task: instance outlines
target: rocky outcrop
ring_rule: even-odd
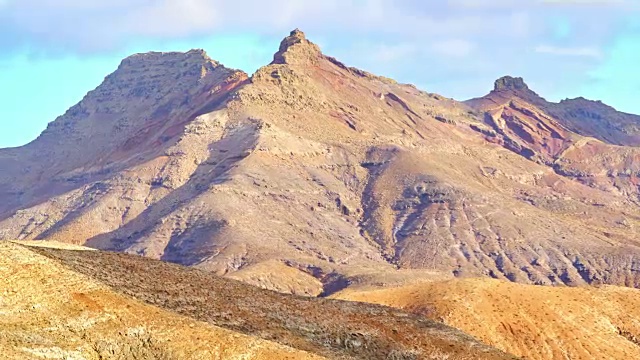
[[[494,91],[505,91],[509,90],[514,91],[528,91],[529,89],[528,85],[525,83],[523,78],[517,77],[505,76],[495,81],[494,87]]]
[[[306,35],[298,29],[296,29],[291,32],[289,36],[282,40],[278,51],[274,56],[272,64],[288,64],[303,63],[307,62],[312,63],[318,61],[321,56],[320,48],[315,44],[306,39]]]

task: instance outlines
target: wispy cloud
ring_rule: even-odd
[[[601,50],[595,47],[561,47],[549,45],[540,45],[535,48],[535,52],[545,54],[564,56],[580,57],[601,58],[603,55]]]
[[[531,25],[522,11],[516,12],[506,9],[486,13],[444,2],[428,3],[417,0],[386,1],[382,0],[274,0],[266,2],[258,0],[85,0],[0,0],[5,4],[0,10],[0,31],[8,37],[25,42],[30,42],[39,47],[62,48],[70,51],[89,52],[113,49],[134,40],[147,37],[164,38],[179,38],[232,31],[269,33],[274,32],[280,33],[295,27],[300,27],[309,31],[390,34],[406,39],[414,39],[418,37],[460,37],[469,34],[490,36],[497,35],[510,37],[526,35]],[[509,28],[508,32],[503,31],[505,26]],[[0,49],[3,42],[0,38]]]
[[[372,57],[374,61],[385,63],[396,62],[400,60],[415,56],[420,55],[421,49],[412,43],[400,43],[391,45],[385,44],[380,44],[373,46],[373,49],[369,50]]]
[[[627,0],[540,0],[544,4],[567,5],[585,5],[606,6],[633,5],[633,1]]]
[[[0,0],[0,60],[28,48],[47,54],[58,53],[83,56],[121,53],[140,44],[172,43],[177,41],[197,47],[203,38],[227,37],[231,34],[250,34],[276,44],[290,29],[298,27],[307,32],[311,40],[321,40],[327,52],[354,66],[409,82],[440,85],[439,89],[430,89],[461,98],[479,95],[499,76],[508,73],[538,80],[544,93],[544,78],[557,79],[559,73],[574,81],[610,57],[610,44],[626,30],[622,25],[638,18],[640,13],[632,4],[640,4],[640,0],[392,0],[42,0]],[[558,18],[570,25],[569,31],[558,26]],[[550,79],[547,89],[557,89],[558,85]],[[546,56],[530,56],[532,51]],[[218,53],[231,50],[219,47]]]
[[[447,40],[435,42],[431,47],[431,50],[435,53],[439,55],[451,57],[465,57],[470,55],[476,48],[476,44],[467,40],[457,39],[450,39],[452,40]]]

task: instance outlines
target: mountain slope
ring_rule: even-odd
[[[260,289],[235,281],[213,276],[209,273],[140,257],[96,251],[73,251],[40,247],[26,248],[2,242],[2,267],[8,267],[10,276],[2,279],[7,290],[20,295],[0,304],[0,317],[5,325],[0,330],[0,345],[19,352],[24,345],[35,351],[44,351],[42,343],[31,331],[46,338],[53,352],[54,345],[66,350],[79,343],[91,358],[98,358],[91,351],[91,347],[109,349],[108,342],[113,338],[112,351],[136,351],[140,353],[122,354],[121,358],[134,358],[279,359],[440,359],[513,359],[513,357],[485,345],[450,327],[396,310],[375,305],[291,296]],[[52,333],[49,322],[59,327]]]
[[[548,102],[529,89],[521,78],[506,77],[496,81],[495,89],[485,97],[471,100],[466,103],[485,113],[485,123],[495,132],[491,140],[534,161],[550,166],[559,174],[595,188],[624,197],[637,205],[639,199],[638,176],[640,169],[640,152],[636,146],[621,146],[616,144],[638,145],[633,142],[610,137],[601,127],[606,126],[611,128],[640,126],[640,117],[620,113],[598,102],[590,102],[582,98],[555,103]],[[592,121],[595,117],[576,118],[573,114],[577,107],[584,114],[601,109],[596,124]],[[589,136],[596,136],[598,140]]]
[[[523,79],[506,76],[497,80],[493,91],[486,96],[466,101],[467,104],[475,108],[485,108],[503,104],[505,100],[509,100],[515,97],[541,109],[556,119],[571,132],[588,137],[592,137],[611,144],[625,146],[640,146],[640,116],[617,111],[613,108],[599,101],[592,101],[581,97],[573,99],[565,99],[558,103],[549,102],[530,89]]]
[[[565,287],[545,287],[517,284],[487,279],[467,279],[376,289],[348,289],[333,296],[339,299],[376,303],[396,307],[438,320],[472,334],[486,343],[527,359],[549,360],[554,359],[634,359],[640,357],[640,327],[638,323],[640,299],[640,290],[607,286],[598,288],[588,287],[569,288]]]
[[[322,357],[197,321],[146,304],[115,292],[92,278],[73,271],[58,262],[37,254],[24,247],[2,241],[0,245],[0,268],[3,274],[0,283],[4,296],[0,297],[0,350],[3,359],[176,359],[321,359]]]
[[[640,284],[638,237],[635,230],[640,224],[640,214],[634,189],[635,148],[621,147],[614,157],[606,155],[610,145],[578,135],[539,107],[539,96],[493,104],[491,109],[461,103],[349,67],[325,55],[298,30],[284,39],[272,62],[251,76],[222,67],[200,52],[137,55],[124,61],[120,68],[33,143],[22,148],[1,150],[0,195],[8,199],[0,210],[0,238],[58,240],[161,259],[224,274],[279,291],[304,294],[327,294],[357,281],[375,282],[401,273],[408,278],[431,276],[485,276],[526,283],[574,285],[600,283],[636,286]],[[622,172],[613,180],[597,168],[604,161]],[[283,279],[261,275],[282,268]],[[492,108],[509,106],[515,105],[492,116]],[[128,124],[124,133],[117,130],[121,122]],[[138,95],[147,100],[140,111]],[[93,148],[93,133],[101,135]]]

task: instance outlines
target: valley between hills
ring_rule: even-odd
[[[0,351],[9,358],[92,359],[110,358],[178,359],[640,359],[640,236],[640,116],[620,112],[600,102],[581,98],[549,103],[518,77],[500,77],[488,95],[461,102],[346,65],[325,54],[298,29],[284,39],[271,62],[251,75],[225,67],[200,50],[178,53],[146,53],[129,56],[101,85],[56,120],[36,139],[23,147],[0,149],[0,240],[2,279],[0,307]]]

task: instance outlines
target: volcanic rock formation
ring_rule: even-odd
[[[350,67],[324,54],[297,29],[284,39],[272,62],[251,76],[213,62],[204,52],[139,54],[128,58],[95,90],[50,125],[40,137],[24,147],[0,150],[0,238],[55,240],[156,258],[212,271],[280,291],[311,295],[328,294],[355,282],[380,282],[399,274],[407,278],[484,276],[532,284],[614,284],[636,287],[640,285],[640,250],[636,229],[640,224],[638,197],[640,159],[634,138],[638,118],[582,99],[552,105],[531,91],[521,79],[502,78],[488,96],[462,103]]]

